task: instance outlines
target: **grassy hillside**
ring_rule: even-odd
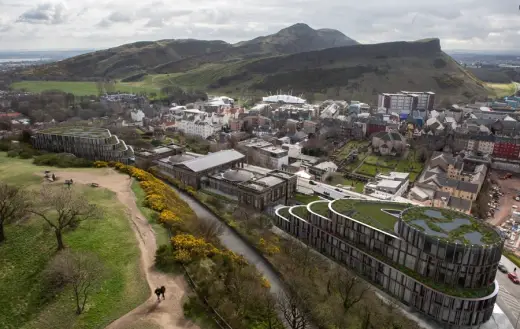
[[[43,271],[56,252],[56,240],[52,231],[39,218],[30,218],[23,222],[6,226],[6,241],[0,247],[0,328],[12,329],[53,328],[57,329],[74,328],[103,328],[110,322],[121,316],[143,302],[149,296],[148,287],[139,266],[139,252],[136,239],[126,215],[126,207],[118,201],[114,194],[108,190],[99,188],[95,189],[77,184],[71,188],[76,189],[92,202],[103,208],[104,219],[81,223],[77,229],[67,232],[64,237],[65,243],[71,250],[94,252],[102,261],[107,273],[94,282],[93,291],[87,304],[86,310],[81,316],[76,315],[70,287],[60,291],[49,290],[49,286],[45,283]],[[0,180],[12,184],[23,185],[38,190],[42,181],[41,175],[43,168],[32,165],[30,160],[22,160],[5,157],[5,153],[0,153]],[[86,171],[103,169],[74,169]]]
[[[164,40],[152,42],[141,42],[130,44],[86,54],[78,56],[48,65],[40,66],[25,72],[24,76],[33,79],[36,77],[47,79],[64,79],[97,78],[101,77],[110,78],[122,78],[148,69],[167,62],[179,60],[189,57],[222,50],[233,46],[222,41],[189,40]]]
[[[185,59],[193,59],[188,62],[191,66],[187,64],[181,64],[184,70],[193,68],[205,63],[226,61],[264,56],[269,56],[295,53],[320,49],[357,44],[357,42],[347,37],[339,31],[329,29],[315,30],[304,24],[296,24],[271,35],[261,37],[234,45],[222,41],[186,40],[164,40],[152,42],[139,42],[77,56],[60,62],[29,69],[23,75],[24,80],[34,80],[39,78],[47,80],[53,80],[62,79],[71,80],[109,78],[114,79],[126,78],[130,76],[140,76],[144,73],[158,67],[153,71],[159,73],[172,72],[170,66]]]
[[[129,88],[158,91],[163,86],[178,86],[188,88],[206,89],[211,93],[223,93],[237,97],[253,98],[280,90],[291,91],[295,94],[304,93],[306,97],[316,99],[335,98],[352,99],[374,103],[378,93],[405,90],[430,90],[438,93],[437,102],[451,102],[484,99],[487,95],[496,96],[496,90],[490,90],[471,72],[463,68],[441,50],[439,39],[428,39],[415,42],[396,42],[368,45],[357,45],[324,49],[287,55],[246,57],[245,47],[261,50],[266,45],[262,42],[256,42],[243,44],[228,51],[213,52],[207,55],[195,56],[155,67],[149,75],[139,74],[133,82],[119,82],[118,86]],[[28,90],[36,91],[49,88],[41,84],[52,84],[48,82],[32,82],[24,82]],[[24,83],[13,85],[19,89]],[[226,57],[231,54],[233,59]]]
[[[440,49],[439,39],[411,43],[399,42],[370,45],[361,45],[329,49],[285,56],[280,56],[221,64],[208,64],[186,72],[172,74],[169,79],[178,85],[219,90],[227,93],[236,94],[246,90],[253,93],[275,92],[280,89],[297,93],[312,93],[319,97],[338,97],[375,103],[376,95],[381,92],[395,92],[401,90],[431,90],[439,94],[438,102],[447,97],[453,101],[470,99],[476,97],[485,97],[488,91],[480,81],[468,73]]]

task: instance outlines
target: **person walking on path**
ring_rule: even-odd
[[[160,302],[160,297],[162,290],[161,288],[156,288],[155,291],[154,291],[157,297],[157,301]]]
[[[164,301],[165,298],[165,290],[166,290],[165,286],[161,286],[160,290],[161,292],[161,294],[163,298]]]

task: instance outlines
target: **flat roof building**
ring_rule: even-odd
[[[82,158],[94,161],[98,160],[107,161],[117,161],[128,164],[134,162],[134,149],[116,136],[112,135],[108,129],[93,127],[69,126],[58,126],[39,131],[31,137],[33,146],[36,149],[59,153],[70,153]]]
[[[499,289],[495,278],[503,249],[504,241],[496,230],[484,222],[463,213],[447,209],[415,206],[406,203],[345,199],[330,201],[315,201],[306,205],[276,208],[275,225],[305,243],[354,271],[365,279],[419,313],[438,322],[445,328],[476,328],[491,318]]]

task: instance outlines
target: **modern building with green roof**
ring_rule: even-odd
[[[83,158],[91,160],[112,161],[119,161],[127,164],[133,162],[134,156],[134,149],[114,135],[107,129],[95,127],[73,126],[57,126],[39,131],[32,137],[32,144],[36,149],[59,153],[70,153]]]
[[[490,319],[498,292],[498,285],[495,278],[503,247],[504,241],[494,228],[481,221],[466,214],[441,208],[421,207],[403,203],[349,199],[314,201],[305,206],[281,207],[276,210],[276,226],[328,256],[350,268],[370,282],[412,308],[442,324],[445,328],[466,328],[477,327]]]

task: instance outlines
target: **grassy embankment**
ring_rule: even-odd
[[[498,98],[502,98],[506,96],[510,96],[515,94],[517,89],[514,83],[486,83],[485,85],[489,91],[490,97]]]
[[[99,92],[97,87],[96,82],[84,81],[23,81],[19,82],[16,82],[11,85],[12,88],[18,90],[25,90],[29,92],[40,93],[49,90],[58,90],[80,96],[98,95]],[[129,93],[146,93],[148,94],[153,93],[160,94],[161,83],[154,83],[154,76],[149,76],[142,81],[125,83],[117,81],[114,87],[114,91]]]
[[[105,189],[77,185],[72,187],[103,209],[103,219],[88,221],[80,224],[78,228],[65,234],[64,239],[67,246],[74,251],[83,251],[95,253],[103,262],[106,273],[96,281],[85,311],[82,315],[77,317],[70,287],[58,292],[49,291],[45,283],[43,271],[56,252],[56,243],[54,235],[39,218],[32,217],[22,222],[6,226],[6,241],[0,247],[0,297],[0,328],[102,328],[143,302],[148,296],[149,291],[143,274],[139,267],[139,252],[136,239],[126,215],[126,207],[117,201],[114,193]],[[0,180],[38,191],[42,182],[41,172],[46,168],[33,165],[30,160],[24,160],[9,158],[4,153],[0,153]],[[70,169],[74,171],[93,171],[102,169]],[[143,329],[137,323],[134,329]]]

